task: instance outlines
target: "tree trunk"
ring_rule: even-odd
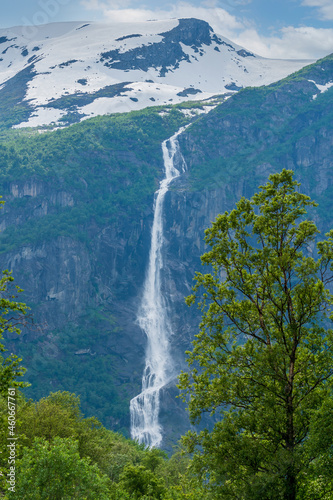
[[[296,478],[295,473],[293,469],[293,467],[292,467],[288,470],[286,480],[286,489],[285,500],[296,500]]]
[[[294,431],[294,411],[293,398],[294,380],[294,376],[296,352],[296,343],[295,341],[289,367],[289,372],[287,403],[287,433],[286,446],[289,452],[290,460],[290,464],[288,467],[286,477],[286,491],[285,500],[296,500],[296,490],[297,480],[295,472],[294,463],[295,440]]]

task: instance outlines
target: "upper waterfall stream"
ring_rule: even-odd
[[[163,226],[163,212],[164,200],[170,184],[181,173],[175,166],[176,157],[179,157],[182,170],[185,171],[185,163],[179,151],[178,137],[187,127],[182,127],[178,132],[162,143],[162,147],[165,172],[165,178],[160,182],[160,186],[155,195],[153,224],[151,234],[151,243],[148,267],[144,285],[144,292],[138,315],[138,323],[147,336],[147,343],[145,365],[142,381],[142,392],[130,401],[131,426],[131,437],[150,447],[158,447],[162,441],[162,429],[159,422],[160,390],[174,378],[175,372],[173,361],[170,350],[170,338],[172,334],[171,322],[168,313],[167,301],[162,292],[161,273],[163,266],[163,257],[162,250],[164,241]]]

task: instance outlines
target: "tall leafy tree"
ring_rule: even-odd
[[[285,500],[305,499],[315,470],[320,475],[320,463],[332,468],[331,449],[332,423],[326,417],[321,436],[319,415],[326,415],[331,400],[333,367],[333,333],[330,327],[332,296],[328,288],[333,278],[333,230],[328,233],[325,240],[315,244],[318,231],[316,225],[305,217],[308,207],[317,206],[309,197],[300,193],[292,171],[285,170],[269,177],[269,181],[251,200],[242,198],[233,210],[220,215],[206,233],[205,241],[210,248],[202,257],[203,264],[210,266],[210,273],[197,273],[193,295],[187,298],[188,305],[197,302],[203,313],[199,332],[188,355],[189,371],[180,375],[180,387],[188,404],[192,422],[198,422],[204,412],[214,413],[214,430],[192,431],[183,438],[188,450],[194,454],[193,467],[202,476],[207,489],[213,490],[215,498]],[[321,457],[320,440],[325,443],[325,458]],[[331,498],[328,489],[321,498]]]

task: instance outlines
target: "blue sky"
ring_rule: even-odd
[[[316,59],[333,52],[333,0],[192,0],[186,1],[118,0],[11,0],[0,0],[1,10],[0,29],[17,25],[38,24],[61,21],[98,21],[123,22],[172,17],[199,17],[207,20],[218,33],[261,55],[268,57]]]

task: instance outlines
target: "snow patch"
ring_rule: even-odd
[[[35,127],[54,124],[58,122],[61,117],[68,113],[65,111],[59,110],[52,108],[39,108],[41,107],[35,109],[35,114],[31,116],[27,122],[23,122],[17,125],[12,126],[17,129],[27,127]]]
[[[328,83],[324,85],[318,84],[313,80],[308,80],[309,82],[314,83],[320,92],[321,93],[325,92],[330,88],[333,86],[333,82],[328,82]]]

